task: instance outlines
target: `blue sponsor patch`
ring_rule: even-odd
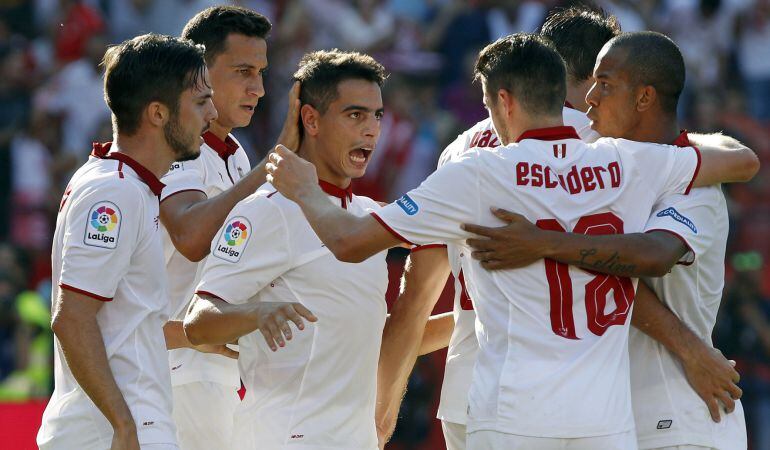
[[[697,229],[693,222],[688,218],[679,213],[675,208],[670,207],[657,213],[657,217],[664,217],[668,216],[690,228],[694,233],[698,233]]]
[[[407,195],[405,194],[395,202],[405,211],[406,215],[412,216],[416,214],[419,210],[418,204]]]

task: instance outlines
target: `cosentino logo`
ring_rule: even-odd
[[[84,244],[92,246],[113,249],[117,246],[122,218],[122,215],[119,209],[114,203],[107,201],[101,201],[92,206],[87,216],[87,221],[84,239]]]
[[[234,262],[239,261],[243,251],[245,248],[251,233],[251,226],[247,219],[243,217],[237,217],[229,219],[222,231],[222,233],[212,253],[216,256],[227,261]]]

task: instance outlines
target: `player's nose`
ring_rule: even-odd
[[[588,105],[592,107],[594,107],[598,106],[597,83],[595,82],[586,94],[585,100]]]

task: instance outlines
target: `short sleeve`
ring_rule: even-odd
[[[229,303],[238,304],[245,303],[267,285],[290,268],[291,254],[287,223],[280,208],[265,196],[249,197],[237,205],[231,212],[223,226],[212,242],[211,253],[206,259],[196,293],[212,295]]]
[[[639,180],[643,180],[647,189],[652,189],[657,195],[656,203],[668,196],[678,194],[688,195],[700,167],[701,160],[699,150],[694,147],[679,147],[667,145],[644,143],[620,139],[615,141],[620,155],[629,154],[634,158]]]
[[[192,161],[178,162],[174,162],[169,171],[160,179],[165,185],[162,191],[160,199],[161,202],[173,195],[185,191],[199,191],[205,193],[204,174],[202,166],[201,156],[197,159]]]
[[[691,264],[702,254],[714,245],[719,233],[718,227],[714,225],[714,221],[720,216],[719,208],[726,208],[724,198],[718,186],[695,189],[688,195],[674,195],[664,198],[656,207],[645,226],[645,232],[658,231],[664,231],[674,234],[683,241],[689,250],[678,263],[683,264]]]
[[[81,293],[102,301],[109,301],[114,297],[118,284],[128,271],[133,254],[139,243],[139,239],[143,225],[148,218],[142,198],[143,194],[128,183],[112,183],[86,187],[76,198],[70,197],[71,204],[63,221],[64,231],[60,280],[61,288]]]
[[[440,242],[445,243],[465,238],[467,234],[459,227],[463,223],[477,223],[479,215],[478,151],[471,151],[461,159],[449,162],[430,176],[418,187],[372,215],[387,229],[402,241],[412,244],[422,245]]]

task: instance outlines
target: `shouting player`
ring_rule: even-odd
[[[184,323],[192,342],[225,343],[239,338],[241,374],[247,393],[236,415],[235,438],[231,449],[323,448],[346,450],[375,450],[377,445],[374,417],[377,363],[386,310],[385,295],[388,279],[384,252],[358,265],[339,262],[320,241],[297,205],[267,184],[234,208],[214,244],[211,257],[207,261],[195,297]],[[380,87],[385,79],[384,68],[368,55],[336,51],[318,51],[304,56],[294,77],[302,83],[301,112],[303,138],[297,153],[317,169],[320,179],[314,180],[328,206],[360,216],[380,206],[372,200],[352,194],[351,180],[363,176],[380,134],[380,121],[383,111]],[[286,317],[262,335],[256,332],[249,312],[266,304],[285,305]],[[318,321],[293,338],[292,344],[273,352],[292,336],[287,319],[303,325],[301,317],[316,319],[303,305],[315,312]]]
[[[260,98],[264,95],[263,73],[267,68],[266,39],[272,25],[265,17],[251,10],[234,6],[216,6],[198,13],[185,26],[182,36],[204,46],[218,115],[204,135],[198,159],[174,164],[162,180],[166,185],[162,193],[160,209],[172,318],[182,318],[192,297],[197,273],[215,235],[236,203],[254,192],[265,180],[264,162],[252,171],[246,153],[231,133],[232,129],[248,125]],[[237,361],[188,349],[170,351],[169,360],[174,397],[174,416],[181,450],[227,448],[231,438],[235,408],[241,402],[236,392],[240,385]],[[298,142],[296,109],[298,100],[295,85],[286,127],[278,142],[294,147]]]
[[[471,235],[459,227],[461,223],[478,222],[485,226],[497,220],[489,211],[494,204],[520,213],[549,229],[591,230],[609,234],[641,230],[655,202],[669,194],[688,193],[691,187],[748,179],[757,172],[756,157],[749,149],[730,151],[709,147],[678,150],[674,147],[607,139],[589,145],[582,142],[573,128],[563,126],[562,109],[565,99],[566,70],[562,59],[548,41],[538,35],[518,34],[496,41],[481,52],[476,67],[499,139],[507,146],[490,151],[476,151],[473,155],[444,165],[417,188],[370,216],[358,217],[330,205],[317,185],[314,167],[280,146],[270,157],[268,180],[287,197],[297,202],[318,236],[340,260],[355,262],[401,242],[424,244],[438,241],[457,244],[467,251],[464,241]],[[630,399],[627,346],[629,314],[637,280],[587,272],[543,261],[518,270],[488,272],[470,258],[463,258],[462,267],[477,314],[477,336],[480,348],[469,396],[467,447],[474,449],[543,449],[566,444],[575,449],[636,448]]]
[[[419,353],[449,346],[438,411],[448,450],[461,450],[465,448],[467,396],[478,347],[474,330],[475,315],[471,301],[462,282],[459,248],[450,244],[421,246],[413,249],[405,270],[402,292],[393,307],[384,331],[378,378],[378,431],[383,442],[394,430],[402,396],[421,343]],[[591,76],[596,57],[604,44],[619,33],[620,29],[615,17],[582,6],[558,10],[549,15],[539,33],[552,42],[565,61],[567,69],[566,103],[563,112],[564,122],[576,129],[582,140],[591,142],[598,137],[590,127],[590,122],[583,112],[589,107],[583,99],[591,86]],[[480,122],[460,136],[444,150],[439,161],[439,167],[449,161],[460,158],[472,149],[491,149],[500,145],[490,118]],[[450,265],[455,282],[455,292],[452,317],[430,318],[431,327],[423,332],[425,323],[443,288]]]
[[[728,230],[728,218],[726,202],[719,186],[694,189],[689,195],[664,198],[654,209],[642,234],[608,237],[582,236],[541,231],[516,215],[500,213],[513,224],[503,229],[467,228],[486,236],[490,240],[472,240],[476,246],[475,257],[488,267],[504,268],[522,267],[544,257],[605,273],[630,276],[665,276],[647,279],[638,287],[629,342],[632,396],[639,448],[646,449],[680,448],[730,450],[747,448],[745,422],[737,385],[738,375],[726,359],[712,346],[711,335],[719,309],[724,281],[724,261]],[[596,82],[587,96],[593,128],[604,136],[619,137],[637,141],[690,145],[688,134],[679,130],[676,119],[677,102],[684,85],[685,67],[680,51],[670,39],[657,32],[627,33],[609,42],[597,61],[595,72]],[[725,136],[698,136],[692,139],[729,146],[738,144]],[[720,403],[731,415],[720,414]]]

